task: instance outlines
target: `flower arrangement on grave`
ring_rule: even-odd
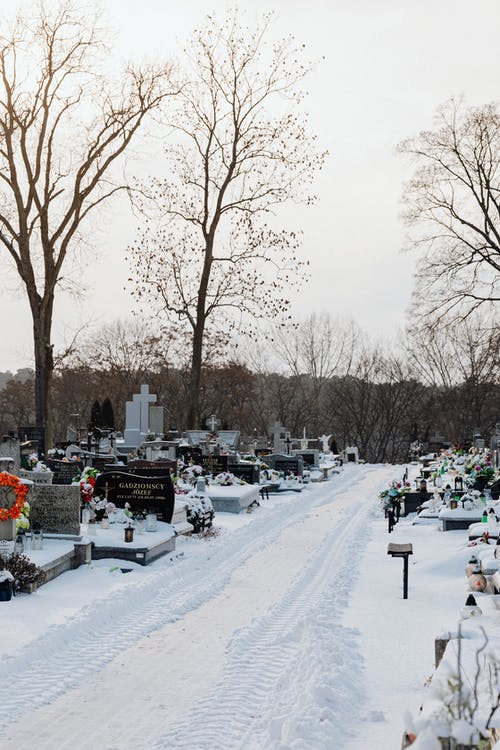
[[[102,498],[93,496],[88,505],[94,510],[94,511],[98,520],[106,513],[110,519],[110,522],[114,522],[114,519],[118,511],[117,507],[114,503],[109,501],[104,497]]]
[[[27,460],[31,471],[36,472],[49,472],[51,471],[44,462],[40,460],[38,455],[35,451],[28,456]]]
[[[27,503],[28,485],[24,483],[16,476],[12,475],[7,472],[0,472],[0,487],[7,487],[12,489],[15,499],[10,508],[0,508],[0,521],[6,521],[10,519],[18,519],[23,513],[23,509]]]
[[[411,484],[408,482],[398,482],[397,480],[393,480],[388,487],[379,493],[379,499],[382,510],[386,510],[391,507],[391,505],[399,499],[403,498],[405,494],[411,491]]]
[[[21,510],[21,514],[16,520],[16,531],[22,530],[25,531],[30,528],[29,513],[30,515],[30,504],[26,500]]]
[[[238,478],[230,472],[222,472],[214,477],[214,484],[221,486],[229,486],[243,483],[243,481]]]
[[[177,466],[177,476],[173,478],[176,492],[181,493],[185,491],[190,491],[198,478],[205,475],[205,471],[202,466],[193,464],[186,464],[182,461],[178,459]]]
[[[466,481],[469,486],[479,483],[479,485],[485,486],[494,480],[495,476],[495,470],[493,464],[492,457],[489,452],[485,452],[485,453],[471,457],[466,463],[464,469],[466,476]]]
[[[96,468],[87,466],[77,475],[72,479],[73,483],[79,483],[82,501],[85,505],[89,505],[93,499],[94,495],[94,489],[97,477],[100,473]]]

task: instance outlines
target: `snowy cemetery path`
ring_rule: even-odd
[[[3,750],[64,750],[136,750],[203,750],[286,750],[324,750],[398,747],[401,735],[401,714],[392,721],[364,690],[362,675],[370,658],[368,678],[379,670],[381,698],[399,690],[394,671],[408,653],[408,641],[405,637],[395,650],[376,641],[379,630],[370,631],[370,619],[378,626],[375,571],[357,581],[366,549],[375,544],[385,566],[387,534],[373,535],[374,524],[383,529],[376,495],[403,468],[390,466],[348,466],[341,475],[276,502],[263,503],[249,522],[212,540],[179,540],[178,555],[158,561],[134,580],[135,571],[122,577],[131,581],[48,631],[11,658],[3,658],[0,697],[3,718],[0,740]],[[412,691],[421,688],[418,675],[402,698],[412,707]],[[400,565],[391,561],[398,588],[401,580]],[[431,618],[428,626],[431,652],[435,626]],[[381,744],[370,743],[374,724]],[[6,717],[20,717],[22,721],[6,724]],[[398,628],[393,618],[388,618],[387,628]],[[392,659],[388,669],[377,663]],[[395,697],[392,709],[402,708]],[[406,616],[399,600],[395,605]]]

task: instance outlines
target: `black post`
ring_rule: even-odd
[[[412,544],[398,544],[390,543],[387,550],[387,554],[393,557],[403,557],[403,599],[408,599],[408,561],[409,555],[413,554]]]
[[[403,557],[403,599],[408,599],[408,556],[406,553]]]
[[[388,533],[391,533],[394,527],[395,523],[395,517],[394,510],[392,509],[387,509],[388,527]]]

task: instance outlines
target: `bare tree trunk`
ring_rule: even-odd
[[[41,301],[38,297],[35,303],[32,302],[32,295],[30,300],[33,317],[33,333],[35,364],[35,415],[36,427],[40,429],[43,435],[40,447],[41,451],[45,452],[46,448],[52,445],[52,435],[53,431],[52,416],[51,384],[54,367],[53,356],[53,346],[50,341],[51,337],[53,296],[46,297]]]
[[[201,375],[202,363],[203,325],[197,324],[193,334],[193,339],[191,369],[189,384],[189,391],[187,415],[187,426],[191,429],[196,429],[201,427],[200,422],[200,397]]]

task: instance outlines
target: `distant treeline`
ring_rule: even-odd
[[[358,445],[361,457],[370,462],[403,462],[407,460],[409,443],[415,440],[427,442],[437,434],[453,443],[469,442],[477,428],[488,441],[499,418],[500,385],[485,378],[477,382],[471,378],[452,385],[427,384],[409,376],[409,370],[382,356],[376,361],[373,356],[351,374],[318,378],[308,374],[256,373],[240,363],[206,368],[203,373],[201,426],[211,414],[216,414],[221,427],[241,430],[244,448],[256,439],[264,443],[272,438],[272,427],[277,419],[296,438],[302,437],[304,429],[308,438],[316,438],[323,434],[332,435],[339,449],[349,445]],[[165,411],[165,430],[185,430],[184,416],[187,412],[187,372],[169,366],[131,373],[128,369],[80,366],[63,368],[56,373],[53,384],[55,441],[66,441],[68,425],[80,428],[82,438],[92,424],[96,402],[111,401],[115,429],[123,430],[125,426],[125,403],[146,382]],[[20,434],[23,427],[34,423],[34,381],[24,369],[20,374],[0,373],[0,427],[5,435],[10,431]]]

